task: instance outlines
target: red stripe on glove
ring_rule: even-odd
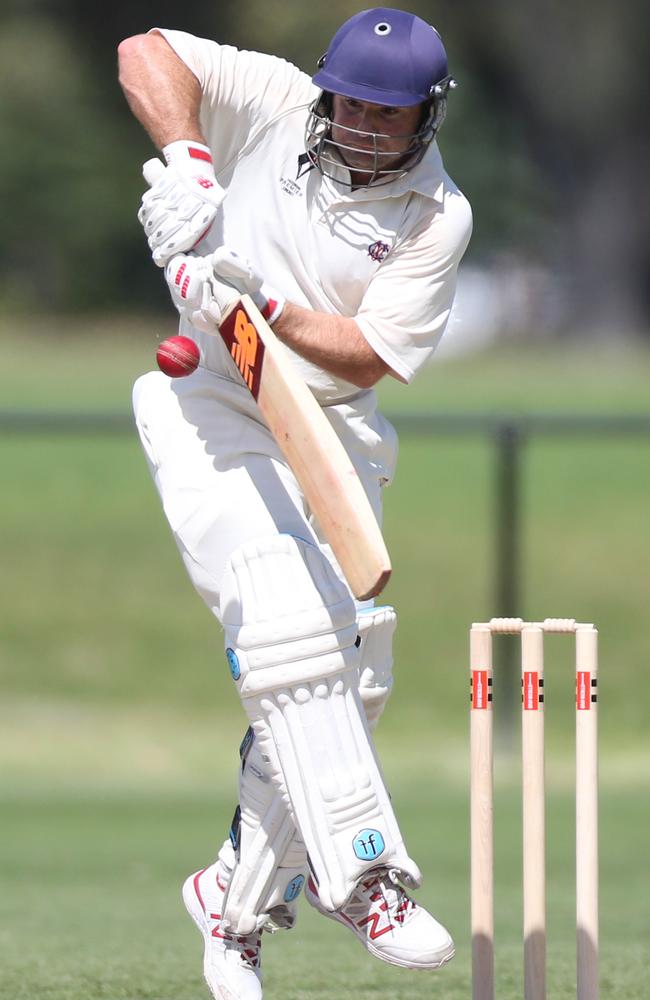
[[[209,152],[199,149],[195,147],[188,147],[188,151],[190,158],[203,160],[212,163],[212,158]]]

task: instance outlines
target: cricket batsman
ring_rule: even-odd
[[[136,381],[134,407],[139,434],[167,518],[192,583],[224,629],[227,665],[250,724],[240,750],[239,800],[229,837],[206,867],[189,876],[182,889],[185,906],[204,937],[204,977],[217,1000],[262,1000],[261,932],[294,926],[301,890],[309,904],[356,935],[373,956],[399,967],[434,971],[452,958],[455,949],[448,931],[409,895],[422,878],[407,850],[373,748],[372,734],[391,691],[394,608],[356,601],[298,484],[217,333],[221,317],[244,292],[252,297],[319,403],[354,464],[378,520],[381,516],[381,491],[394,477],[396,432],[378,411],[374,386],[386,375],[408,384],[430,357],[445,328],[454,297],[457,269],[472,232],[468,201],[445,172],[436,141],[453,81],[439,32],[414,14],[378,7],[353,15],[335,34],[312,79],[282,59],[161,28],[124,40],[119,47],[120,81],[130,107],[163,156],[143,198],[138,218],[180,316],[180,333],[197,341],[201,365],[185,379],[152,372]]]

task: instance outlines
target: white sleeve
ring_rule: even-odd
[[[472,228],[472,217],[469,203],[456,188],[446,191],[443,203],[400,245],[389,256],[371,280],[355,319],[365,338],[376,353],[406,382],[410,382],[417,371],[430,357],[444,332],[455,295],[457,269],[469,241]]]
[[[212,150],[217,171],[223,168],[246,143],[259,127],[278,114],[312,99],[314,88],[309,77],[292,64],[275,56],[241,50],[180,31],[161,28],[150,29],[162,35],[174,51],[198,79],[202,92],[201,123],[208,144]]]

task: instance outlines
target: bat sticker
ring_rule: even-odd
[[[253,397],[257,400],[259,393],[264,353],[264,345],[259,336],[255,327],[243,306],[239,304],[227,317],[220,326],[221,335],[228,348],[233,359]]]

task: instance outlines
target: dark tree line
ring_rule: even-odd
[[[568,329],[648,331],[649,298],[648,203],[644,188],[650,161],[645,120],[649,8],[639,0],[616,6],[607,1],[476,0],[427,2],[400,3],[436,24],[445,39],[452,69],[462,85],[450,100],[449,115],[440,139],[447,167],[474,204],[476,232],[468,260],[487,267],[504,253],[546,268],[561,279],[568,302],[562,321]],[[0,289],[5,310],[105,310],[161,307],[160,278],[149,262],[135,216],[143,185],[139,167],[152,153],[151,144],[131,117],[117,83],[115,49],[121,38],[156,25],[176,27],[237,45],[281,54],[310,72],[338,24],[365,4],[305,5],[293,0],[274,5],[260,0],[195,0],[184,7],[170,1],[121,0],[95,5],[83,0],[5,0],[0,20],[0,191],[5,237],[0,244]]]

